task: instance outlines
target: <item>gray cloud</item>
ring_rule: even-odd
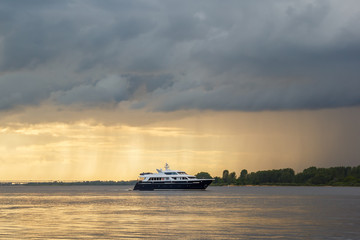
[[[133,102],[132,107],[162,111],[170,111],[184,109],[242,110],[247,111],[295,109],[315,109],[360,105],[360,67],[360,31],[358,27],[360,22],[359,2],[350,0],[344,1],[316,0],[300,1],[229,1],[225,3],[214,1],[108,1],[69,1],[52,2],[34,1],[4,1],[0,8],[0,109],[7,109],[22,105],[33,105],[50,100],[63,105],[82,104],[86,107],[106,103]]]
[[[54,93],[53,96],[56,101],[64,104],[83,103],[88,103],[93,104],[105,102],[118,102],[126,99],[127,91],[128,88],[126,80],[120,77],[114,76],[109,76],[103,79],[102,79],[94,84],[87,85],[83,84],[72,88],[66,91],[62,91]]]

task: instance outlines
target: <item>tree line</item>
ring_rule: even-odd
[[[248,173],[247,169],[243,169],[237,177],[236,172],[230,172],[226,170],[223,171],[222,177],[215,176],[213,185],[318,185],[341,186],[360,186],[360,165],[356,167],[336,167],[324,168],[310,167],[303,170],[303,171],[296,174],[294,170],[290,168],[260,171]],[[210,174],[206,172],[201,172],[195,175],[198,178],[212,178]]]

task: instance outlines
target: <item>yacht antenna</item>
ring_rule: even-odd
[[[169,166],[167,162],[165,165],[165,169],[168,170],[169,168]]]

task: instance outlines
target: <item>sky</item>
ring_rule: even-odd
[[[297,173],[307,167],[356,166],[360,164],[360,2],[356,0],[315,0],[203,1],[107,0],[19,1],[1,0],[0,9],[0,180],[135,180],[141,171],[154,171],[169,162],[170,167],[194,174],[203,170],[220,177],[223,170],[235,171],[238,175],[242,169],[253,171],[292,167]]]

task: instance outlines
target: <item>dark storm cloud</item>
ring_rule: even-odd
[[[0,109],[8,109],[19,105],[36,104],[48,100],[61,104],[83,104],[87,107],[97,104],[130,101],[135,108],[141,107],[163,111],[185,109],[243,110],[247,111],[293,109],[315,109],[360,105],[360,31],[358,27],[360,22],[360,4],[356,1],[279,1],[229,1],[225,2],[209,1],[8,1],[2,1],[0,8]]]

